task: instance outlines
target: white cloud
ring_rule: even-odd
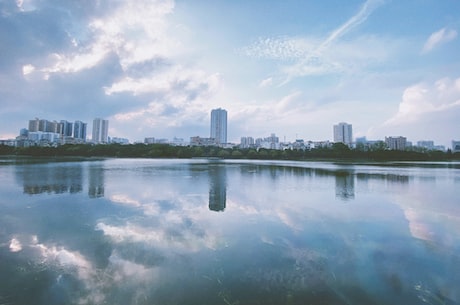
[[[270,77],[268,78],[267,78],[263,80],[259,83],[259,87],[262,88],[268,87],[272,85],[273,83],[273,79],[274,78]]]
[[[32,0],[15,0],[16,4],[19,10],[23,12],[36,10]]]
[[[386,125],[397,125],[411,123],[419,120],[422,115],[429,113],[448,111],[452,108],[460,106],[460,78],[453,80],[449,78],[444,78],[437,81],[433,84],[426,84],[422,83],[414,85],[405,89],[403,93],[402,99],[397,113],[384,124]]]
[[[109,87],[104,88],[105,94],[110,95],[116,93],[129,92],[135,95],[159,92],[167,93],[179,89],[187,91],[190,90],[198,90],[204,86],[210,91],[217,89],[219,82],[219,75],[217,74],[209,75],[202,71],[194,69],[187,69],[181,66],[177,65],[166,70],[140,78],[125,77],[125,78],[113,84]]]
[[[136,200],[129,197],[129,196],[122,194],[115,194],[111,196],[110,200],[113,202],[114,202],[127,205],[136,207],[140,206],[140,205],[139,201]]]
[[[22,245],[20,241],[18,239],[14,238],[10,241],[10,243],[9,248],[11,252],[18,252],[22,250]]]
[[[23,75],[25,76],[33,72],[34,72],[35,68],[33,65],[29,64],[28,65],[24,65],[22,71],[23,71]]]
[[[397,109],[393,115],[388,114],[389,118],[375,125],[369,124],[370,127],[366,133],[367,137],[373,139],[382,139],[386,136],[405,136],[409,141],[432,140],[438,145],[443,145],[449,148],[452,140],[458,132],[458,117],[460,114],[460,78],[454,79],[446,77],[430,83],[426,82],[412,85],[403,90],[402,96]]]
[[[444,28],[443,28],[438,31],[431,34],[427,41],[425,43],[422,50],[422,53],[427,53],[431,51],[435,48],[442,44],[449,42],[453,40],[457,37],[457,33],[455,30]]]
[[[172,38],[172,35],[168,35],[169,27],[166,16],[173,11],[174,2],[169,0],[159,0],[155,1],[134,1],[124,2],[116,9],[114,13],[92,21],[86,26],[91,33],[90,39],[81,43],[72,43],[76,46],[82,46],[70,54],[54,54],[54,64],[41,70],[46,73],[72,73],[91,68],[95,66],[112,53],[116,54],[119,58],[121,67],[125,70],[129,69],[132,65],[151,60],[155,58],[168,57],[179,52],[180,48],[180,43]]]

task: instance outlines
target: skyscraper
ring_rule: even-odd
[[[210,137],[214,139],[216,144],[218,144],[218,145],[227,143],[227,111],[223,109],[219,108],[217,109],[213,109],[211,112],[211,124]]]
[[[29,129],[28,127],[29,132],[37,132],[39,129],[39,121],[41,121],[37,118],[33,119],[35,120],[29,120]]]
[[[58,133],[59,133],[65,137],[71,137],[72,135],[72,123],[65,120],[61,120],[59,124],[58,122]]]
[[[353,141],[352,134],[352,126],[353,125],[342,122],[333,126],[334,136],[334,142],[337,143],[341,142],[347,145],[351,145]]]
[[[97,118],[93,120],[92,136],[92,141],[95,143],[107,143],[108,141],[108,124],[109,124],[108,120],[104,120],[100,118]]]
[[[73,131],[74,137],[75,139],[80,140],[83,142],[86,142],[87,128],[87,123],[84,123],[80,121],[75,121],[74,126],[74,133]]]

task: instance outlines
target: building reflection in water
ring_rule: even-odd
[[[41,166],[25,166],[22,171],[16,171],[17,179],[22,180],[23,188],[24,193],[31,194],[31,195],[45,193],[53,193],[57,194],[68,193],[77,193],[82,191],[83,171],[82,166],[78,164],[72,164],[71,166],[67,165],[57,166],[49,166],[45,165]]]
[[[88,182],[88,196],[91,198],[95,198],[104,197],[104,169],[101,167],[90,167],[88,173],[89,177]]]
[[[335,176],[335,187],[336,197],[341,199],[344,200],[354,199],[355,195],[355,191],[354,176],[353,172],[337,172]]]
[[[221,164],[211,164],[208,171],[209,175],[209,210],[216,211],[224,211],[226,207],[226,189],[227,185],[226,169],[225,164],[219,165]]]

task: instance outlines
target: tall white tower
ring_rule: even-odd
[[[227,111],[223,109],[219,108],[217,109],[213,109],[211,112],[211,124],[210,137],[214,139],[216,144],[220,145],[222,144],[226,144],[227,142]]]
[[[97,118],[93,120],[92,136],[92,142],[97,143],[108,143],[108,128],[109,122],[108,120],[104,120],[100,118]]]
[[[343,143],[347,145],[351,145],[353,141],[352,132],[352,126],[353,125],[342,122],[336,125],[335,124],[333,129],[334,133],[334,142],[338,143],[339,142]]]

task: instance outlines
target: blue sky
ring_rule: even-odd
[[[110,120],[109,136],[128,137],[132,142],[149,137],[163,138],[199,136],[209,137],[210,109],[221,107],[228,110],[228,135],[230,141],[238,142],[241,136],[265,137],[275,132],[281,139],[332,140],[332,125],[343,121],[353,124],[354,136],[365,136],[369,139],[382,139],[386,136],[405,136],[412,141],[432,139],[437,143],[449,146],[452,139],[460,139],[460,0],[387,0],[263,1],[147,0],[128,1],[0,0],[0,138],[12,138],[35,117],[53,120],[86,121],[91,129],[93,117],[102,117]]]

